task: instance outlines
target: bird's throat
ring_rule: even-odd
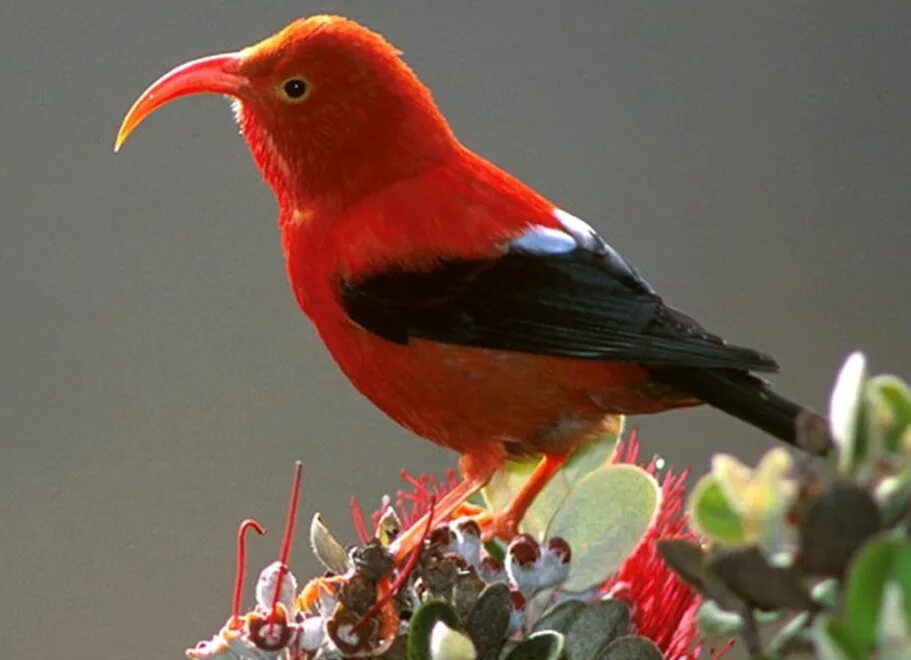
[[[292,199],[295,188],[295,180],[291,164],[278,147],[276,140],[241,100],[232,99],[232,108],[236,122],[253,158],[255,164],[265,180],[272,189],[281,207],[294,203]]]
[[[343,131],[336,133],[308,129],[307,124],[283,125],[259,116],[258,110],[240,101],[234,101],[234,115],[257,167],[283,207],[297,207],[325,203],[331,206],[350,206],[400,180],[412,177],[424,169],[455,155],[459,146],[442,117],[432,113],[419,113],[413,117],[386,118],[373,121],[370,127],[352,136]]]

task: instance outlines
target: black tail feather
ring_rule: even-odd
[[[791,445],[812,453],[823,455],[828,451],[830,443],[825,420],[814,412],[774,392],[766,382],[746,372],[731,370],[723,370],[677,367],[653,372],[654,378],[671,386],[679,391],[695,397],[756,427]],[[800,433],[810,428],[813,433]]]

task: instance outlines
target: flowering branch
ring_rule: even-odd
[[[309,580],[300,590],[288,564],[300,485],[298,464],[280,558],[260,573],[254,609],[240,613],[246,529],[263,530],[250,519],[238,531],[238,570],[232,615],[217,635],[187,651],[190,658],[230,658],[243,660],[375,657],[426,660],[494,659],[498,660],[683,659],[724,656],[738,634],[753,657],[782,658],[792,652],[811,650],[823,658],[911,657],[911,544],[907,539],[911,508],[911,390],[895,377],[866,378],[863,357],[853,356],[842,370],[832,400],[831,433],[838,449],[825,465],[774,448],[753,470],[729,455],[715,455],[711,473],[697,482],[685,508],[687,471],[676,473],[656,457],[640,461],[640,444],[634,429],[623,442],[621,418],[612,431],[576,451],[536,499],[521,522],[519,532],[507,542],[483,542],[479,520],[512,499],[534,468],[534,463],[508,463],[483,490],[483,498],[462,505],[446,520],[435,520],[432,507],[458,484],[452,471],[444,477],[401,475],[407,486],[368,517],[353,498],[350,505],[358,542],[345,547],[316,513],[310,526],[310,546],[328,573]],[[406,532],[420,541],[407,559],[398,562],[390,548]],[[762,646],[761,626],[791,617],[769,644]],[[806,442],[831,431],[807,426],[799,430]]]
[[[911,387],[893,376],[867,377],[864,356],[855,353],[847,360],[837,380],[830,404],[831,433],[836,449],[826,462],[795,459],[782,449],[772,449],[753,470],[729,455],[715,455],[711,472],[695,486],[689,504],[692,519],[704,540],[682,539],[658,542],[662,556],[707,599],[697,617],[706,635],[740,634],[751,653],[762,658],[781,658],[793,652],[811,652],[826,659],[911,658],[911,542],[908,537],[911,508]],[[759,630],[763,622],[788,620],[769,644],[763,646]],[[804,436],[826,431],[808,426],[799,430]]]

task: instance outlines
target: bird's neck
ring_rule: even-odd
[[[391,113],[373,120],[368,130],[353,138],[341,139],[338,134],[311,132],[303,136],[296,134],[273,135],[248,109],[239,106],[236,111],[241,129],[257,166],[283,208],[305,207],[324,204],[335,206],[352,205],[402,179],[413,177],[426,168],[452,157],[459,150],[459,145],[444,118],[433,108],[420,108],[408,115]]]

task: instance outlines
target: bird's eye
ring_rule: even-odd
[[[304,99],[307,94],[309,87],[306,81],[300,78],[291,78],[282,83],[281,90],[286,99],[292,102],[298,102]]]

